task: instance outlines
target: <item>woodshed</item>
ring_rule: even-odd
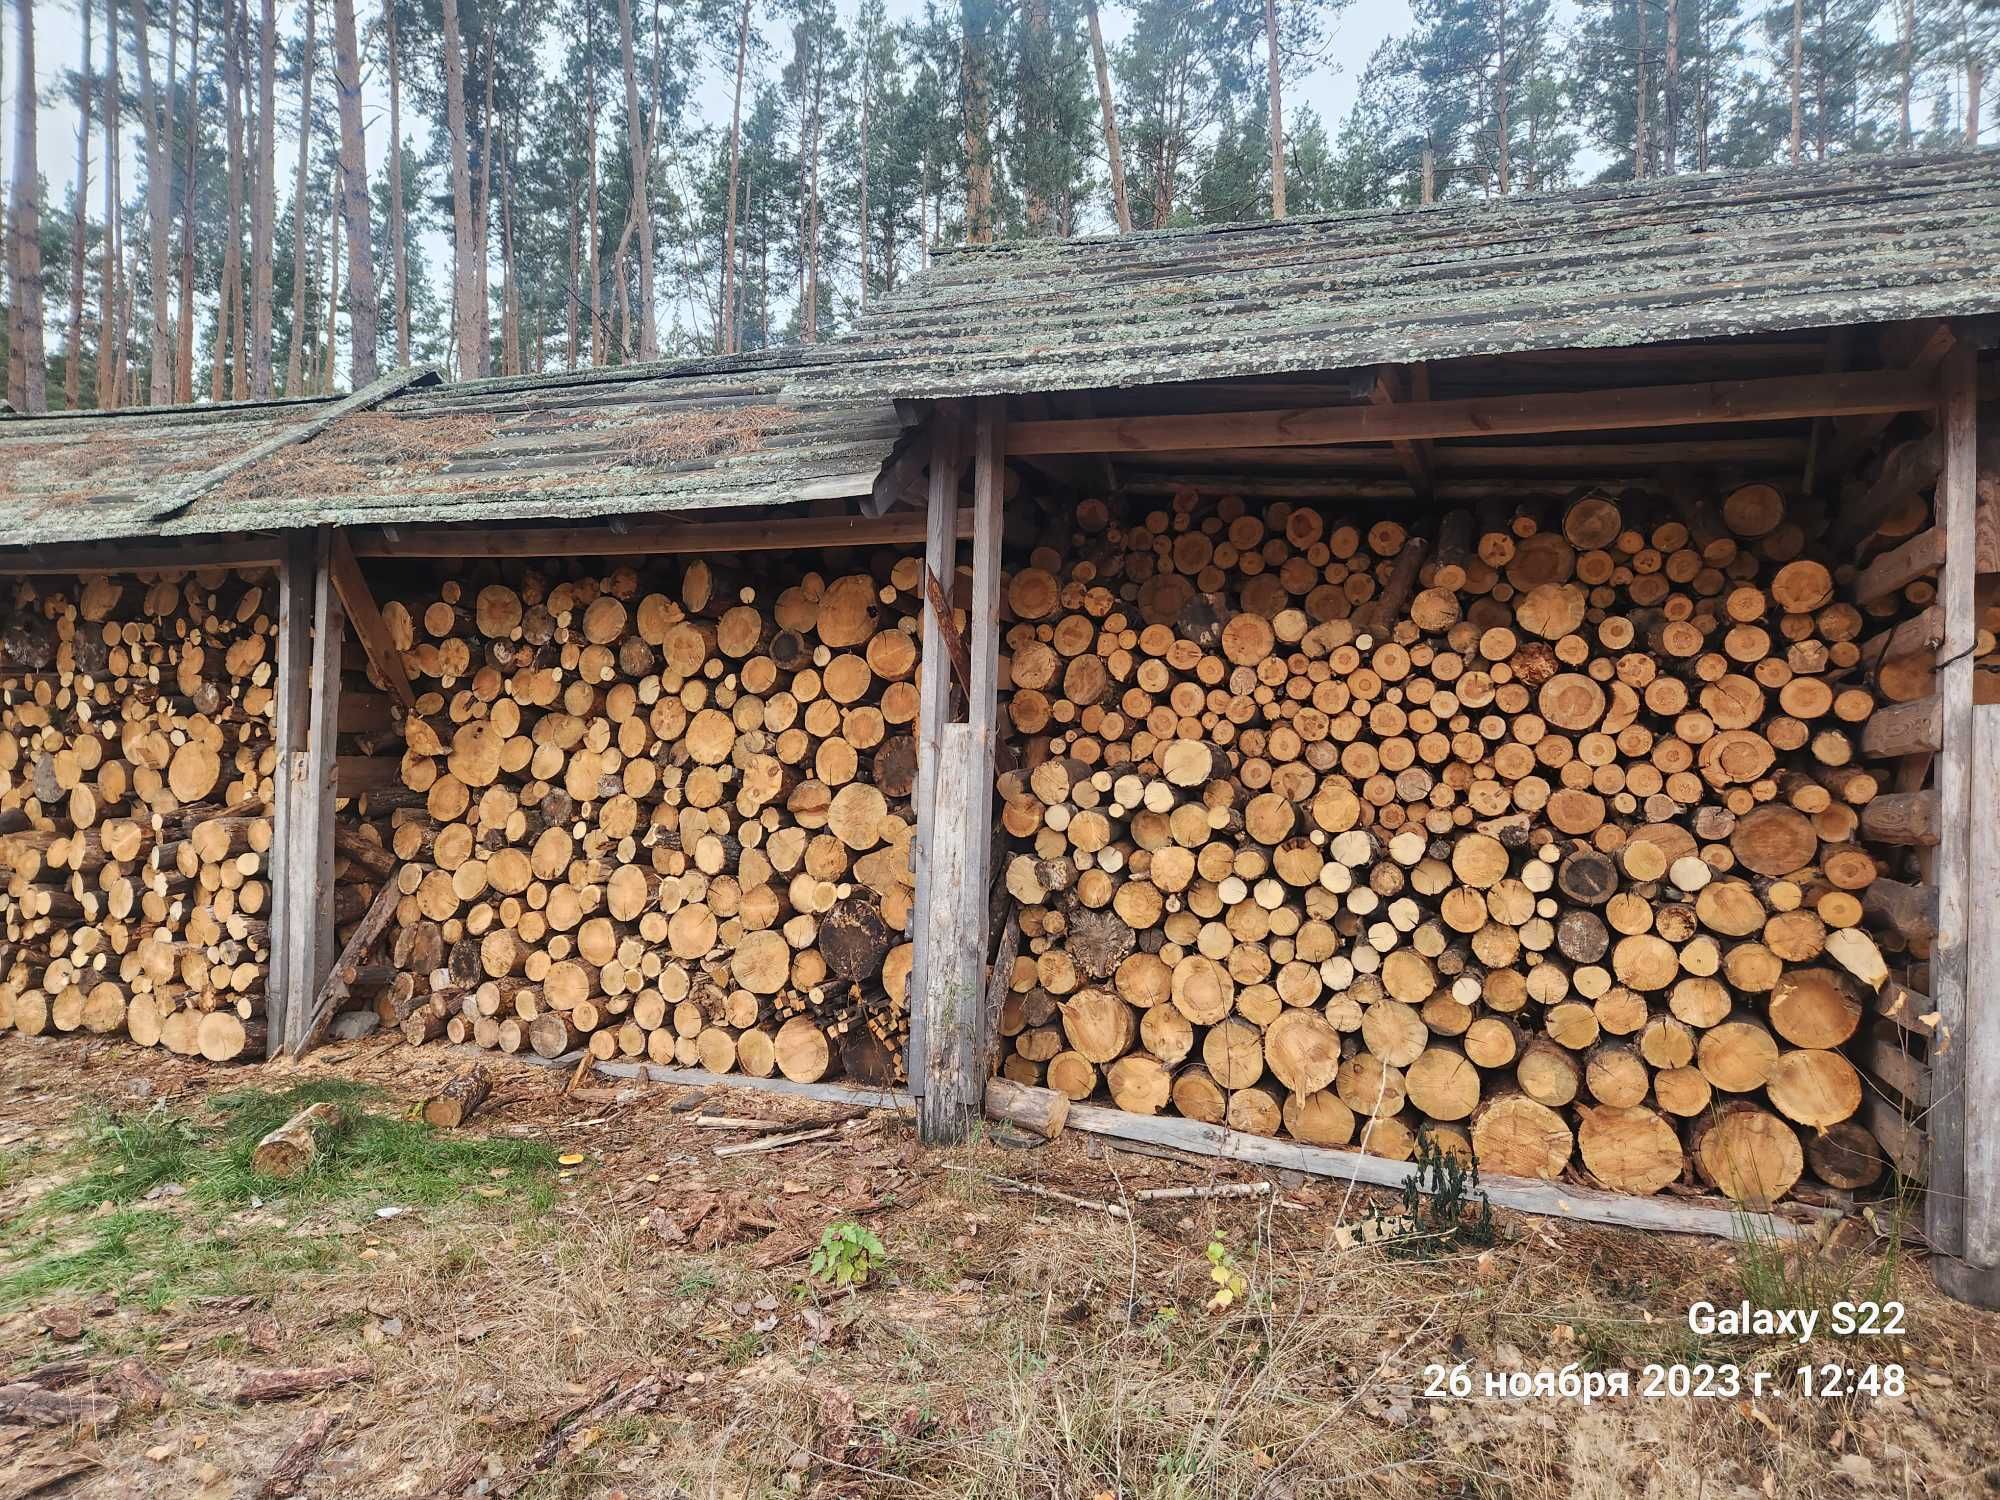
[[[0,1025],[113,1032],[215,1057],[303,1048],[342,1022],[634,1072],[914,1101],[927,1139],[952,1140],[988,1107],[1138,1140],[1394,1185],[1423,1138],[1479,1159],[1495,1202],[1617,1223],[1732,1233],[1734,1205],[1793,1217],[1920,1181],[1939,1281],[1987,1303],[2000,1287],[2000,1011],[1974,978],[2000,961],[1999,866],[2000,685],[1992,682],[2000,463],[1993,382],[2000,309],[2000,156],[1902,158],[1255,225],[953,250],[831,345],[713,361],[451,385],[408,371],[344,400],[7,420],[0,732]]]

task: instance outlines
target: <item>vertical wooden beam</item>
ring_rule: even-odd
[[[279,570],[274,741],[276,753],[272,815],[270,951],[266,981],[267,1057],[282,1053],[288,1041],[289,1005],[297,988],[292,977],[298,966],[291,939],[294,907],[311,892],[291,877],[296,828],[292,794],[296,765],[305,757],[310,723],[315,537],[310,531],[286,534]]]
[[[341,649],[346,620],[329,566],[332,528],[289,534],[280,574],[276,780],[273,813],[271,952],[266,999],[269,1056],[301,1046],[311,1021],[312,1000],[331,965],[335,941],[333,918],[333,807]]]
[[[1005,423],[1005,398],[982,398],[978,404],[973,442],[974,474],[973,586],[969,613],[970,672],[966,723],[946,725],[940,735],[926,849],[926,876],[918,912],[924,932],[924,1071],[918,1103],[920,1135],[929,1142],[962,1140],[970,1122],[980,1114],[987,1054],[984,973],[988,926],[987,891],[993,824],[991,809],[997,719],[998,633]]]
[[[947,622],[926,588],[923,613],[919,711],[916,728],[918,767],[913,810],[917,826],[912,848],[914,896],[912,928],[913,962],[908,986],[910,1029],[906,1069],[913,1094],[922,1095],[929,1064],[929,1036],[926,1007],[930,981],[928,913],[935,820],[933,815],[938,769],[938,747],[949,712],[952,670],[947,645]],[[956,520],[960,464],[960,434],[955,407],[943,406],[934,411],[928,436],[929,458],[925,568],[942,582],[947,602],[956,567]]]
[[[1969,841],[1971,889],[1985,898],[1971,901],[1968,974],[1983,976],[1982,984],[1967,987],[1964,1016],[1953,1049],[1958,1052],[1963,1100],[1965,1204],[1964,1263],[1986,1273],[1984,1305],[2000,1303],[2000,1006],[1991,977],[2000,973],[2000,903],[1991,898],[1996,876],[2000,876],[2000,798],[1991,794],[2000,783],[2000,705],[1975,705],[1972,710],[1971,785],[1987,790],[1974,800]]]
[[[2000,1220],[1994,1216],[2000,1188],[1993,1178],[1994,1132],[2000,1129],[2000,1099],[1989,1086],[1981,1096],[1970,1091],[1974,1080],[1992,1077],[1993,1057],[1971,1058],[1975,1047],[1994,1048],[1990,970],[1974,989],[1969,923],[1976,889],[1990,905],[1994,867],[1974,864],[1975,820],[1990,820],[1991,810],[1975,807],[1973,672],[1976,626],[1974,599],[1976,536],[1976,363],[1970,341],[1959,340],[1942,360],[1940,422],[1945,457],[1935,491],[1935,523],[1946,538],[1937,599],[1943,616],[1936,676],[1942,716],[1941,744],[1933,767],[1942,829],[1935,860],[1938,929],[1931,948],[1931,979],[1938,1043],[1933,1047],[1926,1222],[1938,1282],[1948,1290],[1975,1298],[1982,1278],[1992,1296],[1995,1263],[2000,1261]],[[1971,1176],[1974,1161],[1985,1163],[1983,1180]]]
[[[368,586],[345,529],[333,529],[327,565],[341,605],[353,625],[364,652],[390,693],[401,703],[406,712],[415,712],[415,695],[381,612]]]

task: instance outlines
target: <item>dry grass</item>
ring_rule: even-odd
[[[618,438],[627,462],[639,465],[666,465],[737,456],[760,450],[766,433],[796,422],[796,413],[780,405],[703,409],[632,420],[619,425]]]
[[[346,416],[309,441],[287,447],[230,476],[217,489],[222,498],[239,501],[311,495],[327,499],[380,487],[386,477],[401,483],[439,474],[464,454],[492,440],[498,428],[486,417],[462,415],[403,417],[380,412],[360,412]]]
[[[247,1495],[309,1415],[292,1407],[236,1409],[226,1398],[238,1367],[368,1358],[375,1378],[320,1401],[351,1409],[309,1490],[323,1496],[427,1495],[462,1462],[529,1497],[969,1496],[989,1500],[1086,1497],[1553,1496],[1949,1496],[1985,1493],[2000,1446],[2000,1399],[1992,1359],[2000,1324],[1938,1300],[1919,1266],[1898,1273],[1913,1333],[1869,1353],[1908,1364],[1914,1393],[1900,1400],[1809,1403],[1787,1392],[1752,1401],[1426,1401],[1423,1365],[1463,1360],[1479,1371],[1709,1358],[1786,1372],[1801,1352],[1781,1344],[1698,1342],[1682,1321],[1689,1300],[1740,1296],[1740,1269],[1725,1247],[1505,1217],[1492,1251],[1424,1262],[1335,1247],[1331,1229],[1364,1205],[1322,1184],[1290,1188],[1287,1209],[1247,1199],[1143,1205],[1126,1225],[1004,1192],[983,1178],[935,1171],[893,1118],[838,1144],[721,1163],[661,1089],[558,1096],[562,1079],[523,1070],[478,1125],[585,1156],[539,1212],[517,1197],[477,1198],[379,1221],[366,1194],[229,1225],[246,1250],[296,1236],[324,1248],[308,1269],[272,1269],[245,1253],[243,1307],[187,1299],[152,1310],[137,1291],[86,1321],[89,1357],[138,1353],[170,1383],[174,1404],[96,1438],[102,1469],[67,1494]],[[0,1097],[0,1213],[9,1218],[87,1166],[51,1135],[87,1099],[121,1098],[141,1078],[176,1108],[194,1109],[199,1070],[121,1046],[29,1045],[0,1039],[14,1093]],[[975,1146],[954,1159],[1102,1200],[1140,1186],[1200,1181],[1206,1166],[1105,1152],[1074,1136],[1036,1153]],[[760,1269],[766,1222],[807,1244],[826,1223],[850,1217],[880,1233],[891,1255],[881,1280],[855,1295],[830,1293],[805,1279],[803,1259]],[[660,1406],[573,1429],[558,1461],[531,1477],[522,1466],[563,1415],[647,1371],[666,1382]],[[336,1065],[415,1094],[456,1058],[366,1045]],[[38,1304],[0,1310],[0,1340],[20,1365],[76,1355],[41,1332]],[[1204,1246],[1219,1231],[1251,1286],[1243,1306],[1212,1316]],[[0,1446],[0,1495],[10,1459],[71,1447],[60,1434]],[[813,1107],[730,1094],[732,1112],[796,1115]]]

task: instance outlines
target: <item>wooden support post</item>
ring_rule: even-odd
[[[974,526],[967,723],[944,725],[938,744],[934,789],[921,813],[928,817],[918,918],[922,932],[924,1038],[919,1104],[919,1135],[929,1143],[959,1141],[982,1110],[988,1022],[984,1000],[988,915],[987,892],[993,821],[991,811],[997,717],[998,624],[1005,420],[1004,399],[986,397],[979,402],[974,439]],[[927,610],[926,679],[931,660]]]
[[[1946,538],[1937,599],[1943,615],[1937,674],[1941,729],[1934,771],[1941,831],[1936,851],[1937,933],[1931,948],[1931,993],[1938,1018],[1933,1051],[1926,1219],[1935,1275],[1942,1288],[1969,1301],[2000,1304],[2000,1187],[1995,1178],[2000,1099],[1993,1086],[1996,1041],[1990,985],[1973,986],[1973,966],[1971,917],[1975,891],[1989,888],[2000,843],[1993,835],[1992,807],[1976,807],[1976,789],[1973,692],[1977,374],[1973,348],[1962,339],[1943,360],[1940,411],[1944,453],[1935,499],[1936,526]]]
[[[929,1041],[925,1000],[929,992],[929,941],[926,918],[930,907],[930,847],[935,836],[934,803],[938,765],[938,746],[944,724],[949,717],[952,668],[949,661],[946,631],[950,625],[927,594],[923,614],[919,709],[916,731],[918,766],[913,812],[918,828],[912,844],[913,885],[912,969],[908,992],[912,999],[906,1072],[914,1092],[922,1093],[927,1069]],[[925,567],[942,581],[956,576],[956,516],[960,462],[958,421],[953,407],[940,407],[934,415],[928,437],[930,456],[928,484]]]
[[[302,777],[311,715],[312,635],[316,541],[312,532],[295,532],[286,536],[278,569],[279,580],[274,740],[276,756],[271,896],[270,953],[266,982],[267,1057],[283,1052],[288,1037],[289,1005],[298,988],[293,976],[301,966],[290,937],[295,927],[294,907],[312,898],[311,886],[294,878],[298,827],[291,787]]]
[[[314,999],[332,965],[335,943],[333,908],[333,814],[341,650],[346,620],[331,571],[332,527],[288,538],[280,586],[278,773],[274,813],[272,955],[267,985],[268,1053],[301,1049],[312,1022]]]
[[[2000,1306],[2000,1009],[1990,977],[2000,971],[2000,906],[1990,896],[1995,871],[2000,871],[2000,802],[1990,792],[2000,781],[2000,705],[1973,706],[1970,784],[1988,793],[1975,798],[1970,812],[1969,867],[1973,888],[1990,894],[1970,903],[1968,973],[1989,976],[1984,984],[1966,987],[1963,1018],[1949,1050],[1956,1055],[1963,1106],[1964,1248],[1959,1286],[1946,1288],[1988,1307]],[[1933,1091],[1940,1085],[1934,1072]]]

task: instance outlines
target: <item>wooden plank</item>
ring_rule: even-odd
[[[1167,1147],[1200,1155],[1320,1176],[1364,1186],[1399,1188],[1415,1169],[1406,1162],[1238,1132],[1182,1117],[1137,1115],[1112,1108],[1079,1104],[1071,1106],[1067,1127],[1117,1139]],[[1761,1236],[1791,1239],[1807,1233],[1807,1225],[1772,1214],[1741,1214],[1720,1200],[1704,1203],[1672,1198],[1627,1195],[1484,1173],[1479,1184],[1496,1207],[1593,1223],[1740,1239],[1749,1228]]]
[[[930,965],[926,916],[930,902],[930,851],[937,821],[934,814],[938,743],[950,711],[950,683],[945,630],[947,615],[927,596],[921,624],[922,665],[919,677],[919,711],[915,732],[918,762],[913,811],[917,826],[911,847],[913,882],[912,965],[908,993],[919,1001],[929,993]],[[946,405],[935,413],[928,438],[930,455],[925,568],[941,578],[955,576],[956,528],[946,520],[968,513],[957,510],[961,456],[957,407]],[[929,1038],[925,1005],[917,1002],[910,1007],[906,1073],[916,1094],[923,1094],[929,1063]]]
[[[235,474],[287,448],[306,443],[344,417],[368,409],[405,390],[442,381],[443,371],[436,365],[415,365],[391,371],[332,405],[313,418],[281,432],[190,479],[172,491],[151,519],[162,521],[183,510],[194,501]]]
[[[1930,998],[1892,978],[1879,991],[1867,994],[1867,1004],[1872,1012],[1914,1035],[1927,1038],[1934,1034],[1934,1023],[1925,1018],[1935,1014]]]
[[[1380,366],[1369,398],[1377,405],[1391,405],[1404,400],[1429,401],[1429,386],[1427,368],[1420,364],[1413,367],[1408,377],[1394,367]],[[1434,497],[1434,469],[1431,447],[1427,441],[1395,440],[1392,447],[1417,499],[1427,503]]]
[[[1226,447],[1273,447],[1645,428],[1921,410],[1936,404],[1934,384],[1903,371],[1877,371],[1505,397],[1481,397],[1390,406],[1360,405],[1227,413],[1059,420],[1016,424],[1008,437],[1012,454],[1187,451]]]
[[[1972,661],[1977,626],[1974,598],[1977,374],[1973,347],[1963,340],[1947,359],[1943,373],[1940,418],[1946,453],[1935,493],[1936,526],[1947,539],[1937,599],[1945,617],[1935,698],[1938,728],[1934,782],[1939,794],[1942,835],[1936,850],[1937,930],[1930,952],[1930,988],[1939,1021],[1931,1061],[1934,1104],[1929,1117],[1930,1171],[1926,1201],[1926,1228],[1934,1251],[1958,1257],[1969,1251],[1968,1234],[1977,1224],[1988,1265],[2000,1254],[1999,1182],[1972,1183],[1967,1174],[1974,1159],[1993,1164],[2000,1124],[2000,1095],[1975,1100],[1966,1092],[1971,969],[1968,923],[1975,884],[1990,894],[2000,863],[1972,869],[1974,820]],[[1976,1212],[1967,1194],[1977,1189],[1984,1200]],[[1988,1134],[1981,1150],[1972,1144],[1981,1131]],[[1994,800],[1989,785],[1985,798],[1989,816]]]
[[[276,764],[273,839],[270,855],[271,883],[270,950],[266,980],[267,1056],[276,1056],[286,1048],[289,1004],[303,959],[295,950],[295,907],[312,902],[311,885],[295,877],[299,829],[292,788],[302,778],[311,718],[312,626],[317,539],[309,531],[290,534],[279,569],[274,730]]]
[[[1966,1200],[1963,1260],[1978,1268],[2000,1267],[2000,1000],[1992,976],[2000,973],[2000,906],[1993,894],[2000,872],[2000,765],[2000,704],[1970,708],[1972,739],[1968,779],[1975,792],[1965,813],[1969,826],[1968,866],[1969,906],[1965,989],[1961,993],[1962,1013],[1955,1032],[1936,1045],[1941,1063],[1949,1057],[1959,1073]],[[1952,1070],[1941,1065],[1937,1082],[1942,1093]],[[1974,974],[1984,979],[1975,986],[1968,981]]]
[[[351,992],[347,975],[359,969],[368,951],[381,936],[395,912],[400,898],[396,872],[382,878],[382,884],[364,917],[356,927],[315,996],[296,1052],[301,1055],[316,1045]]]
[[[1892,928],[1910,942],[1922,943],[1931,941],[1937,934],[1936,891],[1930,884],[1913,885],[1885,877],[1872,881],[1861,893],[1863,911],[1871,926]]]
[[[1911,582],[1936,570],[1944,561],[1945,543],[1943,530],[1933,527],[1917,534],[1902,544],[1872,561],[1856,579],[1853,593],[1854,603],[1865,605],[1887,596]]]
[[[172,571],[214,566],[247,567],[278,567],[284,560],[285,548],[277,537],[253,536],[233,539],[192,539],[185,543],[88,543],[34,547],[0,552],[0,576],[71,573]]]
[[[299,895],[286,912],[293,960],[287,979],[286,1048],[295,1054],[304,1048],[314,1000],[332,967],[337,939],[334,916],[334,816],[338,708],[346,618],[330,567],[333,527],[320,527],[312,536],[314,560],[311,675],[308,696],[307,738],[302,754],[292,759],[286,805],[293,824],[287,863],[275,876],[296,884]]]
[[[348,618],[380,680],[409,713],[415,711],[416,698],[397,649],[356,558],[345,529],[334,530],[329,557],[331,575]]]
[[[919,1092],[919,1135],[929,1144],[946,1144],[962,1139],[980,1110],[983,995],[983,879],[971,863],[978,843],[969,824],[988,821],[966,815],[979,791],[975,731],[967,724],[946,724],[941,731],[936,760],[934,823],[926,855],[926,903],[915,916],[925,935],[926,985],[917,1002],[924,1015],[925,1069]]]
[[[997,1030],[997,1019],[1009,989],[1013,967],[1019,954],[1022,935],[1020,930],[1018,902],[1009,894],[1006,898],[1000,941],[987,980],[984,1003],[989,1051],[981,1066],[982,1076],[990,1075],[998,1065],[1001,1040]]]
[[[1884,336],[1885,351],[1920,378],[1933,380],[1956,343],[1952,327],[1943,321],[1889,329]],[[1891,420],[1891,414],[1878,413],[1848,418],[1835,424],[1835,439],[1829,444],[1824,466],[1828,473],[1838,475],[1852,469],[1873,447]],[[1893,353],[1888,346],[1900,346]]]
[[[568,528],[531,526],[491,527],[360,528],[352,532],[353,552],[362,558],[534,558],[768,551],[830,547],[904,545],[927,538],[926,512],[894,511],[881,516],[788,517],[761,521],[669,522]],[[959,536],[971,535],[971,512],[959,514]]]
[[[836,1083],[800,1083],[780,1077],[761,1078],[739,1073],[719,1075],[702,1070],[613,1061],[596,1061],[591,1072],[614,1079],[637,1080],[696,1087],[718,1086],[770,1094],[908,1112],[916,1102],[909,1092],[892,1089],[871,1089]],[[573,1066],[577,1056],[573,1054],[566,1060]],[[480,1051],[482,1057],[493,1057],[493,1053]]]
[[[1872,758],[1888,758],[1941,749],[1944,720],[1941,697],[1934,694],[1926,698],[1878,708],[1863,727],[1859,747],[1863,755]],[[1966,670],[1968,698],[1971,662],[1969,656],[1961,664]]]

